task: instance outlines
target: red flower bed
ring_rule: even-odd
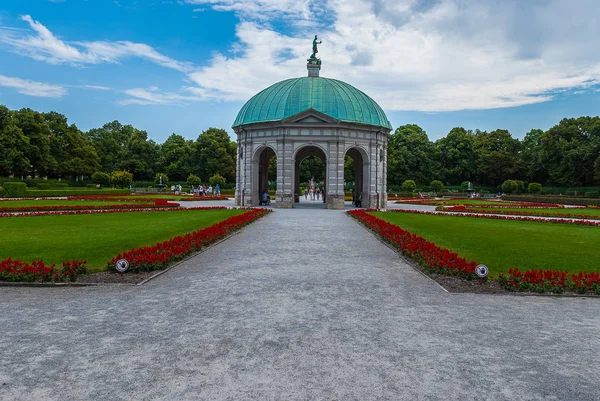
[[[596,216],[576,213],[563,213],[559,214],[551,212],[547,213],[535,211],[508,210],[496,209],[474,208],[467,206],[459,205],[461,206],[452,206],[448,207],[440,206],[435,209],[438,211],[455,212],[459,211],[460,212],[473,213],[490,214],[509,215],[528,216],[553,217],[560,218],[587,219],[597,220],[600,219],[600,216]]]
[[[134,249],[120,254],[111,259],[107,264],[107,269],[115,271],[115,263],[121,259],[126,259],[129,263],[129,268],[128,272],[133,272],[157,270],[166,268],[170,263],[180,260],[192,253],[201,250],[203,246],[207,245],[216,241],[252,222],[270,212],[270,210],[264,209],[251,209],[240,215],[234,216],[212,226],[186,234],[182,236],[178,236],[166,241],[150,246]]]
[[[523,202],[515,203],[498,202],[498,204],[491,205],[489,204],[471,204],[449,205],[440,205],[448,209],[459,208],[466,208],[479,209],[492,208],[496,209],[505,208],[512,208],[516,209],[523,208],[530,208],[535,209],[539,208],[548,209],[564,209],[564,205],[556,204],[548,204]],[[575,206],[574,209],[581,208],[586,208],[583,206]]]
[[[67,280],[74,282],[79,274],[84,274],[87,272],[86,265],[86,261],[79,261],[75,260],[62,263],[62,269],[57,271],[54,264],[48,265],[41,260],[35,261],[28,263],[18,260],[14,260],[10,257],[0,262],[0,281],[23,282],[31,282],[38,281],[47,282],[51,281],[60,282]]]
[[[168,201],[198,201],[221,200],[227,200],[228,198],[224,196],[210,196],[206,195],[201,197],[195,196],[176,196],[174,195],[170,198],[154,198],[141,195],[132,195],[128,196],[118,195],[81,195],[79,196],[70,196],[66,198],[69,200],[83,200],[104,201],[108,201],[115,202],[113,201],[132,202],[143,202]]]
[[[170,203],[165,201],[160,203],[129,204],[107,205],[62,205],[40,206],[14,206],[0,207],[0,213],[13,212],[33,212],[79,210],[110,210],[123,209],[146,208],[172,208],[179,207],[179,203]]]
[[[545,223],[567,224],[571,224],[589,226],[600,226],[600,221],[589,220],[572,220],[569,218],[562,219],[558,218],[541,218],[522,216],[512,216],[493,214],[486,215],[477,213],[449,213],[437,211],[432,212],[426,211],[408,210],[394,209],[389,212],[400,213],[425,214],[430,215],[440,215],[454,217],[466,217],[479,218],[503,220],[508,220],[525,221]]]
[[[600,295],[600,274],[595,272],[589,273],[582,272],[575,274],[564,271],[542,270],[533,269],[522,272],[517,268],[509,270],[508,276],[500,274],[499,279],[499,283],[505,288],[512,291],[526,291],[562,293],[566,290],[570,290],[576,293],[583,294],[590,292]]]
[[[421,237],[376,217],[368,213],[363,209],[356,209],[348,212],[352,217],[354,217],[395,247],[401,250],[402,253],[409,256],[418,262],[428,270],[444,274],[462,275],[470,278],[475,277],[474,272],[477,263],[461,258],[458,254],[447,249],[443,249]]]
[[[17,217],[32,217],[56,215],[70,215],[93,214],[116,213],[139,212],[160,212],[183,211],[208,210],[227,209],[227,206],[213,206],[203,207],[181,208],[170,207],[166,208],[153,206],[149,208],[133,208],[110,210],[86,210],[64,211],[33,212],[16,214],[14,213],[0,213],[0,218]]]

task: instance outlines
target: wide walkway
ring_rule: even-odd
[[[279,210],[142,287],[36,288],[0,288],[0,399],[7,400],[350,400],[597,400],[600,393],[600,324],[598,299],[449,294],[406,264],[396,254],[340,210]]]

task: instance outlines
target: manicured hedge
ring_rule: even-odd
[[[19,198],[27,196],[27,185],[22,182],[5,182],[3,186],[4,190],[4,196],[10,198]]]
[[[130,191],[126,189],[121,190],[101,189],[85,189],[79,188],[77,189],[64,189],[42,190],[28,190],[23,197],[63,197],[67,196],[90,195],[126,195],[130,194]]]
[[[531,202],[561,204],[574,205],[585,206],[589,205],[600,206],[600,199],[588,198],[579,198],[563,196],[543,196],[521,195],[506,195],[501,198],[504,200],[510,201]]]

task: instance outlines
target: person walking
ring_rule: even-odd
[[[220,188],[219,184],[216,184],[215,189],[215,195],[218,197],[220,197]]]
[[[308,200],[308,193],[309,195],[308,189],[309,188],[305,187],[304,192],[305,200]]]

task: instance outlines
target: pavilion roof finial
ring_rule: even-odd
[[[319,73],[321,65],[321,60],[316,57],[317,52],[318,54],[318,49],[317,45],[323,42],[317,40],[317,35],[315,35],[312,48],[313,53],[307,61],[308,77],[319,77]]]

